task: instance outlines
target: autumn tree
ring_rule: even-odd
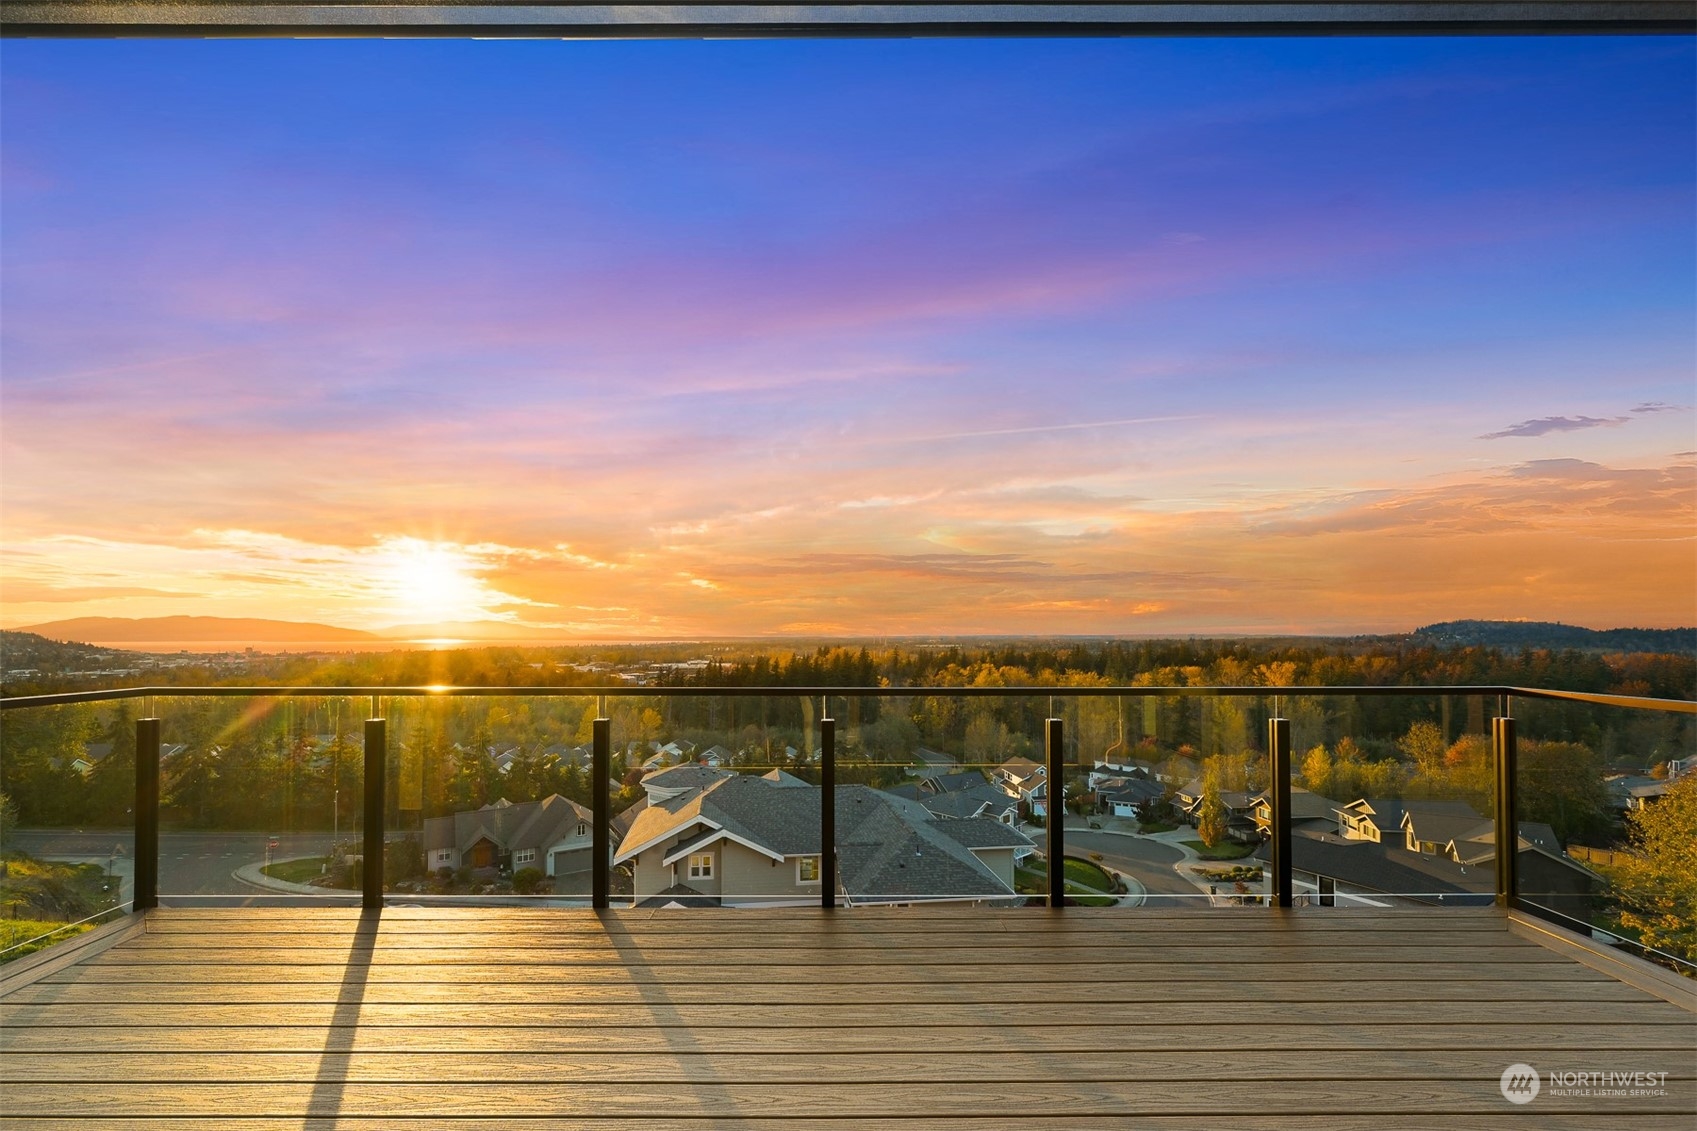
[[[1221,795],[1221,772],[1214,759],[1209,759],[1205,765],[1198,828],[1200,838],[1205,845],[1212,848],[1226,838],[1227,814]]]
[[[1688,775],[1672,784],[1660,800],[1630,814],[1627,819],[1632,855],[1618,859],[1613,875],[1622,924],[1638,931],[1644,944],[1697,961],[1697,775]]]

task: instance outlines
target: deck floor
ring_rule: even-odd
[[[1580,961],[1494,910],[1386,911],[854,910],[611,912],[392,908],[375,917],[331,909],[155,910],[102,945],[10,978],[0,1006],[0,1119],[6,1127],[407,1128],[779,1128],[1048,1128],[1439,1129],[1690,1129],[1697,1124],[1697,1014]],[[1555,1095],[1549,1071],[1667,1073],[1660,1094]],[[1545,1074],[1542,1093],[1524,1108],[1508,1104],[1498,1087],[1505,1068],[1520,1061]]]

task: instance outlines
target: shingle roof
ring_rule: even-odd
[[[644,776],[640,782],[645,789],[652,786],[664,789],[697,789],[704,788],[731,775],[732,771],[691,764],[685,764],[665,769],[657,770]]]
[[[907,800],[915,800],[933,816],[955,819],[975,817],[987,804],[991,812],[997,814],[1004,813],[1016,804],[1015,799],[1000,790],[986,784],[980,778],[980,784],[973,788],[938,794],[922,794],[914,797],[892,790],[885,791]]]
[[[919,803],[861,786],[842,786],[837,791],[838,879],[850,899],[871,900],[933,897],[1006,898],[1014,893],[972,853],[973,848],[1015,847],[1032,843],[1021,834],[989,819],[934,820]],[[689,794],[653,804],[638,815],[621,845],[619,857],[681,833],[665,850],[669,856],[725,833],[781,856],[811,855],[820,852],[819,791],[815,786],[785,786],[761,777],[734,774]]]
[[[450,816],[425,820],[424,838],[426,851],[469,848],[480,829],[484,830],[505,850],[516,848],[545,848],[567,838],[567,831],[579,823],[589,824],[594,819],[588,809],[560,795],[551,795],[543,800],[516,804],[502,800],[475,810],[458,812]]]
[[[987,779],[979,770],[966,770],[962,771],[933,775],[924,780],[932,786],[937,793],[947,793],[987,785]]]

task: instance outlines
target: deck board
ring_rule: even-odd
[[[1022,912],[968,910],[597,912],[562,909],[389,908],[377,919],[348,908],[160,909],[121,942],[12,986],[0,1001],[0,1123],[97,1131],[180,1125],[250,1131],[324,1126],[626,1129],[761,1127],[1027,1128],[1187,1127],[1228,1121],[1248,1131],[1527,1127],[1689,1128],[1697,1114],[1697,1015],[1514,931],[1493,909],[1268,912],[1264,909]],[[1660,1087],[1632,1095],[1541,1094],[1529,1110],[1508,1105],[1497,1087],[1502,1070],[1518,1061],[1556,1072],[1609,1068],[1668,1073]]]

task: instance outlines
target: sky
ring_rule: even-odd
[[[208,615],[314,621],[355,628],[488,621],[535,629],[537,638],[1385,632],[1469,617],[1653,628],[1697,624],[1697,52],[1690,37],[647,42],[7,41],[0,69],[0,625],[12,628],[80,616]]]

